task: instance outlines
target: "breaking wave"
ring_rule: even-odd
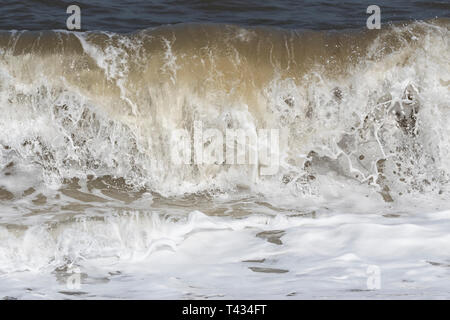
[[[332,183],[351,189],[356,187],[379,193],[381,198],[389,202],[405,194],[426,193],[447,194],[450,170],[450,117],[449,100],[450,72],[449,19],[389,26],[379,31],[312,32],[263,28],[244,28],[228,25],[181,25],[160,27],[131,34],[100,32],[72,33],[61,31],[37,32],[4,32],[0,34],[0,167],[3,174],[33,176],[50,187],[74,178],[91,180],[105,175],[120,180],[128,188],[144,188],[165,195],[205,192],[231,192],[242,189],[263,193],[282,193],[296,196],[322,195]],[[172,132],[181,128],[192,134],[195,121],[201,121],[204,127],[224,130],[231,129],[276,129],[280,130],[278,171],[272,175],[260,175],[261,161],[251,165],[197,164],[176,165],[170,160]],[[0,186],[0,196],[8,197],[7,186]]]

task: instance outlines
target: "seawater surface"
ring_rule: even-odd
[[[348,0],[344,1],[324,0],[267,0],[262,2],[257,0],[192,0],[188,1],[172,0],[81,0],[76,2],[68,0],[53,1],[47,0],[34,0],[22,1],[0,0],[1,12],[0,29],[11,30],[38,30],[65,29],[67,17],[66,8],[74,3],[80,7],[82,15],[82,31],[100,30],[125,33],[168,24],[189,23],[214,23],[237,24],[243,26],[268,26],[295,29],[332,30],[365,27],[368,15],[366,11],[368,6],[377,5],[382,9],[382,23],[415,20],[423,20],[440,17],[450,18],[450,6],[447,0]]]
[[[68,2],[31,1],[2,5],[0,31],[0,297],[7,299],[94,299],[103,298],[206,299],[238,299],[363,298],[386,299],[449,298],[450,280],[450,187],[450,127],[450,65],[448,4],[438,1],[380,2],[386,21],[381,30],[365,30],[365,3],[348,1],[332,5],[330,1],[265,2],[264,6],[248,2],[123,2],[103,11],[104,1],[82,2],[83,32],[62,31],[67,15],[61,12],[62,27],[56,17]],[[198,163],[190,144],[172,140],[173,133],[183,129],[189,142],[195,141],[197,125],[225,134],[230,128],[256,134],[260,128],[280,132],[270,159],[276,159],[277,171],[263,174],[272,164],[263,155],[268,145],[257,144],[255,163],[232,164],[222,161]],[[225,143],[221,135],[202,136],[204,148]],[[191,157],[186,165],[172,162],[174,147]],[[353,13],[353,5],[363,8],[361,15]],[[246,160],[251,158],[251,149],[243,149]]]

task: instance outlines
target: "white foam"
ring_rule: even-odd
[[[12,236],[12,232],[1,227],[0,255],[1,285],[0,294],[25,298],[186,298],[205,297],[231,299],[300,298],[421,298],[448,298],[448,284],[445,280],[450,262],[447,255],[450,239],[447,231],[450,226],[449,211],[434,213],[419,212],[401,215],[395,218],[384,217],[380,214],[351,214],[347,213],[319,214],[315,218],[307,217],[267,216],[255,214],[244,219],[235,219],[206,216],[200,212],[193,212],[187,217],[177,221],[154,215],[139,216],[135,213],[111,216],[99,221],[80,220],[48,230],[44,227],[32,227],[19,236]],[[65,282],[71,274],[61,273],[58,283],[52,280],[52,270],[61,263],[79,267],[82,275],[81,288],[69,291]],[[381,269],[381,289],[367,290],[367,267],[373,265]],[[260,232],[282,229],[281,245],[267,241]],[[40,275],[30,279],[30,274]],[[69,294],[83,292],[78,296]]]

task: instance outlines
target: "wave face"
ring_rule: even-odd
[[[8,32],[0,34],[0,169],[9,174],[31,176],[49,186],[57,186],[72,178],[88,180],[105,176],[121,179],[128,188],[143,188],[165,195],[205,192],[230,192],[243,189],[265,194],[291,194],[295,196],[326,195],[331,184],[379,193],[385,201],[393,201],[403,195],[421,193],[447,195],[450,169],[449,87],[450,79],[449,20],[444,19],[386,27],[380,31],[350,32],[301,32],[264,28],[243,28],[227,25],[184,25],[161,27],[126,35],[104,32],[68,33],[60,31],[48,32]],[[260,175],[261,159],[250,165],[198,164],[175,165],[171,159],[171,135],[175,130],[184,129],[191,134],[197,120],[205,127],[218,129],[225,134],[226,129],[276,129],[280,131],[278,171],[272,175]],[[2,197],[8,197],[6,187],[1,188]]]

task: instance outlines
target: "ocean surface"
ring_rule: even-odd
[[[321,0],[270,0],[266,1],[250,0],[243,1],[235,0],[193,0],[189,1],[171,0],[111,0],[85,0],[81,1],[59,0],[28,0],[22,1],[0,0],[2,16],[0,23],[0,30],[44,30],[65,29],[67,17],[66,10],[69,5],[76,4],[82,9],[82,31],[100,30],[125,33],[168,24],[191,23],[212,23],[235,24],[243,26],[264,26],[291,29],[335,30],[365,27],[367,17],[366,10],[369,5],[378,5],[382,10],[382,22],[394,22],[414,20],[424,20],[439,17],[450,17],[450,3],[444,0],[351,0],[343,1]]]
[[[0,1],[0,298],[7,299],[363,299],[450,299],[450,7],[448,1],[191,1],[81,1],[81,31],[66,31],[67,7],[72,1],[31,0],[27,1]],[[368,30],[366,8],[374,3],[381,8],[381,30]]]

